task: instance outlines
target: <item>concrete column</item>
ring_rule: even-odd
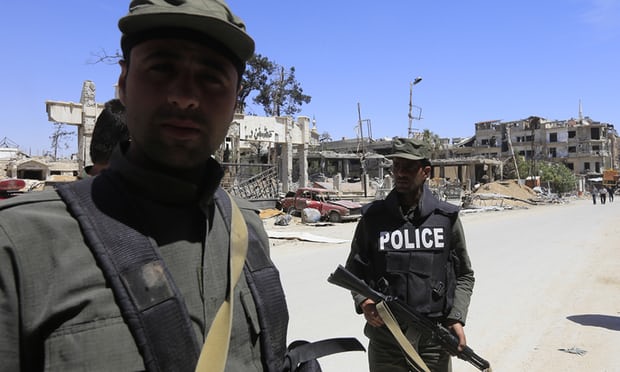
[[[46,110],[48,114],[48,120],[53,122],[74,125],[78,126],[77,132],[78,147],[77,152],[78,168],[78,172],[82,173],[85,165],[92,164],[89,154],[90,144],[95,123],[97,117],[104,107],[104,104],[97,104],[95,100],[95,85],[91,80],[84,81],[81,94],[80,103],[53,101],[46,101]]]
[[[282,191],[285,193],[292,190],[292,180],[293,158],[292,131],[292,123],[287,121],[285,128],[285,142],[282,147],[281,160],[281,171]]]
[[[309,133],[309,124],[310,120],[306,117],[299,117],[298,122],[301,132],[301,143],[298,147],[299,165],[299,187],[307,186],[308,182],[308,164],[307,159],[309,143],[310,136]]]
[[[342,177],[340,173],[338,173],[334,175],[332,179],[333,179],[333,185],[334,189],[340,191],[341,187],[341,185]]]
[[[383,186],[382,188],[386,190],[391,190],[393,187],[393,180],[391,176],[390,175],[386,175],[383,179]]]
[[[78,150],[80,155],[78,155],[79,169],[83,169],[87,165],[93,164],[90,158],[90,143],[91,141],[96,119],[99,113],[95,99],[95,92],[96,90],[94,82],[86,80],[83,85],[80,102],[83,108],[82,115],[82,123],[78,127]]]
[[[364,197],[367,197],[368,195],[368,190],[370,190],[369,179],[369,175],[366,173],[365,172],[362,176],[361,182],[363,182]]]
[[[236,166],[229,166],[230,175],[235,180],[240,170],[237,164],[240,164],[241,145],[239,133],[238,131],[232,138],[232,149],[230,159],[229,161],[234,163]]]
[[[471,164],[471,165],[466,166],[467,171],[465,172],[467,175],[468,184],[469,184],[468,188],[471,189],[475,183],[476,182],[475,173],[475,168],[476,168],[475,164]]]

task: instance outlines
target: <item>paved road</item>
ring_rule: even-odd
[[[588,198],[564,204],[536,207],[529,209],[461,215],[477,280],[466,330],[469,346],[491,362],[494,371],[620,371],[620,355],[617,351],[620,340],[620,263],[618,249],[620,245],[620,202],[593,205]],[[368,342],[362,332],[363,318],[354,313],[352,302],[346,290],[327,283],[326,279],[338,264],[345,263],[350,243],[331,244],[274,239],[272,243],[272,256],[280,270],[288,300],[290,315],[289,339],[315,340],[332,337],[355,336],[366,346]],[[361,352],[349,352],[321,359],[323,371],[367,371],[366,354]],[[266,225],[268,230],[301,231],[332,238],[351,239],[357,223],[345,223],[335,226],[315,227]],[[477,371],[474,367],[455,359],[454,371]],[[558,349],[585,350],[586,354],[581,355],[565,352]]]

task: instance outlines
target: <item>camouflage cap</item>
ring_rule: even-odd
[[[246,32],[245,25],[241,19],[234,15],[223,0],[132,0],[129,6],[129,13],[118,21],[118,26],[124,37],[156,29],[185,29],[201,33],[230,50],[241,61],[246,61],[253,55],[255,46],[253,39]]]
[[[386,156],[386,158],[402,158],[412,160],[418,160],[429,159],[430,153],[430,149],[427,143],[423,141],[411,138],[395,138],[393,141],[393,153]]]

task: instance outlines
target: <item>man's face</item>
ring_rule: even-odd
[[[189,41],[177,39],[155,39],[145,41],[133,47],[131,51],[129,66],[123,61],[119,85],[120,98],[126,108],[126,120],[132,140],[128,155],[141,161],[158,164],[171,169],[188,169],[201,166],[216,150],[224,139],[233,117],[238,91],[238,73],[233,64],[223,55],[207,46]]]
[[[400,193],[413,193],[420,189],[423,185],[430,172],[430,166],[422,166],[422,161],[418,160],[412,160],[401,158],[393,158],[392,171],[394,178],[396,191]]]

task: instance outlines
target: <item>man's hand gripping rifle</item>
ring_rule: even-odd
[[[368,286],[365,282],[354,275],[341,265],[339,265],[335,272],[329,276],[328,282],[339,286],[362,295],[378,303],[382,301],[392,310],[397,318],[402,318],[415,324],[421,332],[435,336],[444,348],[457,357],[470,363],[482,371],[490,372],[491,370],[489,362],[479,356],[470,348],[466,346],[461,350],[458,349],[459,342],[457,337],[442,325],[433,321],[418,313],[405,303],[397,298],[386,295],[375,290]]]

